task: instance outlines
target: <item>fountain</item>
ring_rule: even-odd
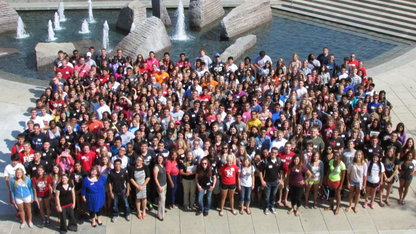
[[[88,34],[90,32],[89,29],[88,23],[86,19],[84,19],[84,20],[81,27],[81,31],[78,32],[81,34]]]
[[[88,0],[88,19],[89,23],[95,23],[96,21],[94,19],[92,9],[92,1],[90,0]]]
[[[134,23],[134,22],[131,24],[130,33],[133,32],[136,26]]]
[[[58,6],[59,21],[60,20],[62,22],[66,21],[66,19],[64,13],[64,3],[62,2],[60,2]]]
[[[102,40],[103,48],[108,49],[109,47],[109,37],[108,33],[109,31],[109,27],[107,22],[106,19],[103,25],[103,38]]]
[[[20,39],[29,37],[29,34],[27,34],[24,28],[24,24],[20,16],[18,18],[17,25],[17,29],[16,31],[17,37],[15,38]]]
[[[182,0],[179,0],[178,6],[176,14],[177,15],[176,34],[170,38],[173,40],[182,41],[190,40],[189,39],[191,38],[186,34],[185,27],[185,20],[184,9]]]
[[[60,25],[60,19],[58,13],[59,12],[55,12],[54,17],[54,30],[60,30],[62,29]]]
[[[53,29],[52,22],[50,19],[48,22],[48,41],[53,41],[57,39],[55,36],[54,30]]]

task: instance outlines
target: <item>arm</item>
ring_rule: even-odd
[[[55,197],[56,208],[59,213],[63,212],[62,211],[62,209],[60,203],[59,194],[60,196],[60,191],[58,190],[56,190]]]
[[[73,188],[71,194],[72,192],[72,204],[71,208],[74,209],[76,204],[76,198],[75,191]]]
[[[127,176],[125,183],[126,181],[126,192],[125,196],[128,197],[129,197],[130,189],[130,185],[127,172],[126,173],[126,178]]]
[[[307,178],[305,180],[305,185],[307,185],[312,175],[311,171],[309,170],[305,173],[307,174]]]
[[[112,191],[113,191],[112,185],[110,182],[108,183],[110,195],[111,199],[114,199],[114,195]]]
[[[255,172],[253,171],[251,176],[252,178],[252,190],[254,190],[255,184]]]
[[[155,183],[158,189],[158,192],[162,193],[163,191],[163,189],[160,185],[158,179],[158,175],[159,169],[156,167],[154,167],[153,172]]]
[[[195,181],[198,191],[198,192],[202,192],[202,188],[199,183],[198,179],[198,175],[197,173],[195,177]]]
[[[264,180],[263,173],[261,170],[259,173],[260,180],[263,187],[267,187],[267,185],[265,181]]]
[[[242,191],[241,190],[241,185],[240,172],[238,172],[236,173],[237,179],[238,190]],[[245,170],[243,168],[240,170]]]
[[[341,181],[339,182],[341,182],[339,187],[338,190],[341,191],[342,190],[342,186],[345,178],[345,170],[342,170],[341,173]]]

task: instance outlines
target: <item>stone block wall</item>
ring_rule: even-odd
[[[53,64],[54,58],[55,60],[58,56],[58,51],[61,50],[71,55],[74,49],[75,51],[75,47],[73,43],[56,43],[52,42],[46,43],[41,42],[37,44],[35,48],[36,60],[37,69]]]
[[[18,15],[16,11],[6,2],[2,1],[0,1],[0,34],[3,33],[7,32],[16,31],[17,25]]]
[[[189,7],[189,13],[190,27],[193,28],[200,29],[224,17],[224,10],[222,4],[220,0],[190,0]]]
[[[131,26],[133,22],[136,26],[145,19],[146,19],[146,7],[141,1],[137,0],[130,2],[127,6],[121,9],[120,12],[116,25],[116,27],[127,31],[130,31]]]
[[[221,60],[225,62],[230,56],[234,58],[234,62],[235,61],[243,56],[245,52],[255,46],[257,39],[256,35],[249,35],[239,38],[230,46],[220,55]]]

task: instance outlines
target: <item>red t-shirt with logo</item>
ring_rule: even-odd
[[[91,151],[87,154],[83,152],[78,153],[77,158],[77,160],[81,161],[82,165],[82,167],[85,171],[89,172],[91,169],[93,165],[93,163],[95,159],[95,152]]]
[[[289,154],[285,154],[285,152],[283,151],[279,153],[278,156],[281,160],[282,161],[285,174],[289,173],[288,172],[289,164],[291,163],[292,159],[295,155],[295,153],[291,151]]]
[[[52,182],[51,178],[47,175],[46,178],[46,182],[44,181],[44,177],[36,178],[35,176],[32,180],[32,184],[36,189],[36,191],[37,197],[41,197],[44,198],[50,195],[50,192],[49,185],[53,183]]]
[[[236,184],[237,180],[238,167],[234,164],[233,163],[230,167],[228,164],[225,164],[221,167],[220,172],[221,176],[222,174],[222,183],[226,185],[231,185]]]

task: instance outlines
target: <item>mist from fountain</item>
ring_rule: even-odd
[[[81,34],[86,34],[90,33],[89,28],[89,27],[88,23],[86,19],[84,19],[84,20],[81,27],[81,31],[78,32]]]
[[[88,22],[91,23],[95,23],[96,21],[94,20],[92,6],[92,1],[90,0],[88,0]]]
[[[52,22],[50,19],[48,22],[48,41],[53,41],[57,39],[55,36],[54,30],[53,29]]]
[[[178,6],[176,14],[177,15],[176,34],[170,38],[173,40],[184,41],[191,39],[189,38],[191,37],[187,35],[185,30],[186,28],[185,21],[184,8],[182,0],[179,0]]]
[[[60,25],[60,20],[58,12],[55,12],[54,15],[54,28],[55,32],[57,30],[61,30],[62,28]]]
[[[26,33],[24,26],[25,28],[23,21],[20,16],[18,17],[16,33],[17,34],[16,38],[19,39],[26,38],[30,36],[28,35],[30,34]]]
[[[136,27],[135,23],[134,22],[131,24],[130,33],[133,32]]]
[[[103,25],[103,36],[102,40],[103,48],[108,49],[109,49],[109,37],[108,33],[109,31],[109,27],[107,22],[106,19]]]
[[[64,3],[62,2],[60,2],[58,6],[58,9],[59,19],[62,23],[63,22],[67,20],[65,17],[64,12]]]

